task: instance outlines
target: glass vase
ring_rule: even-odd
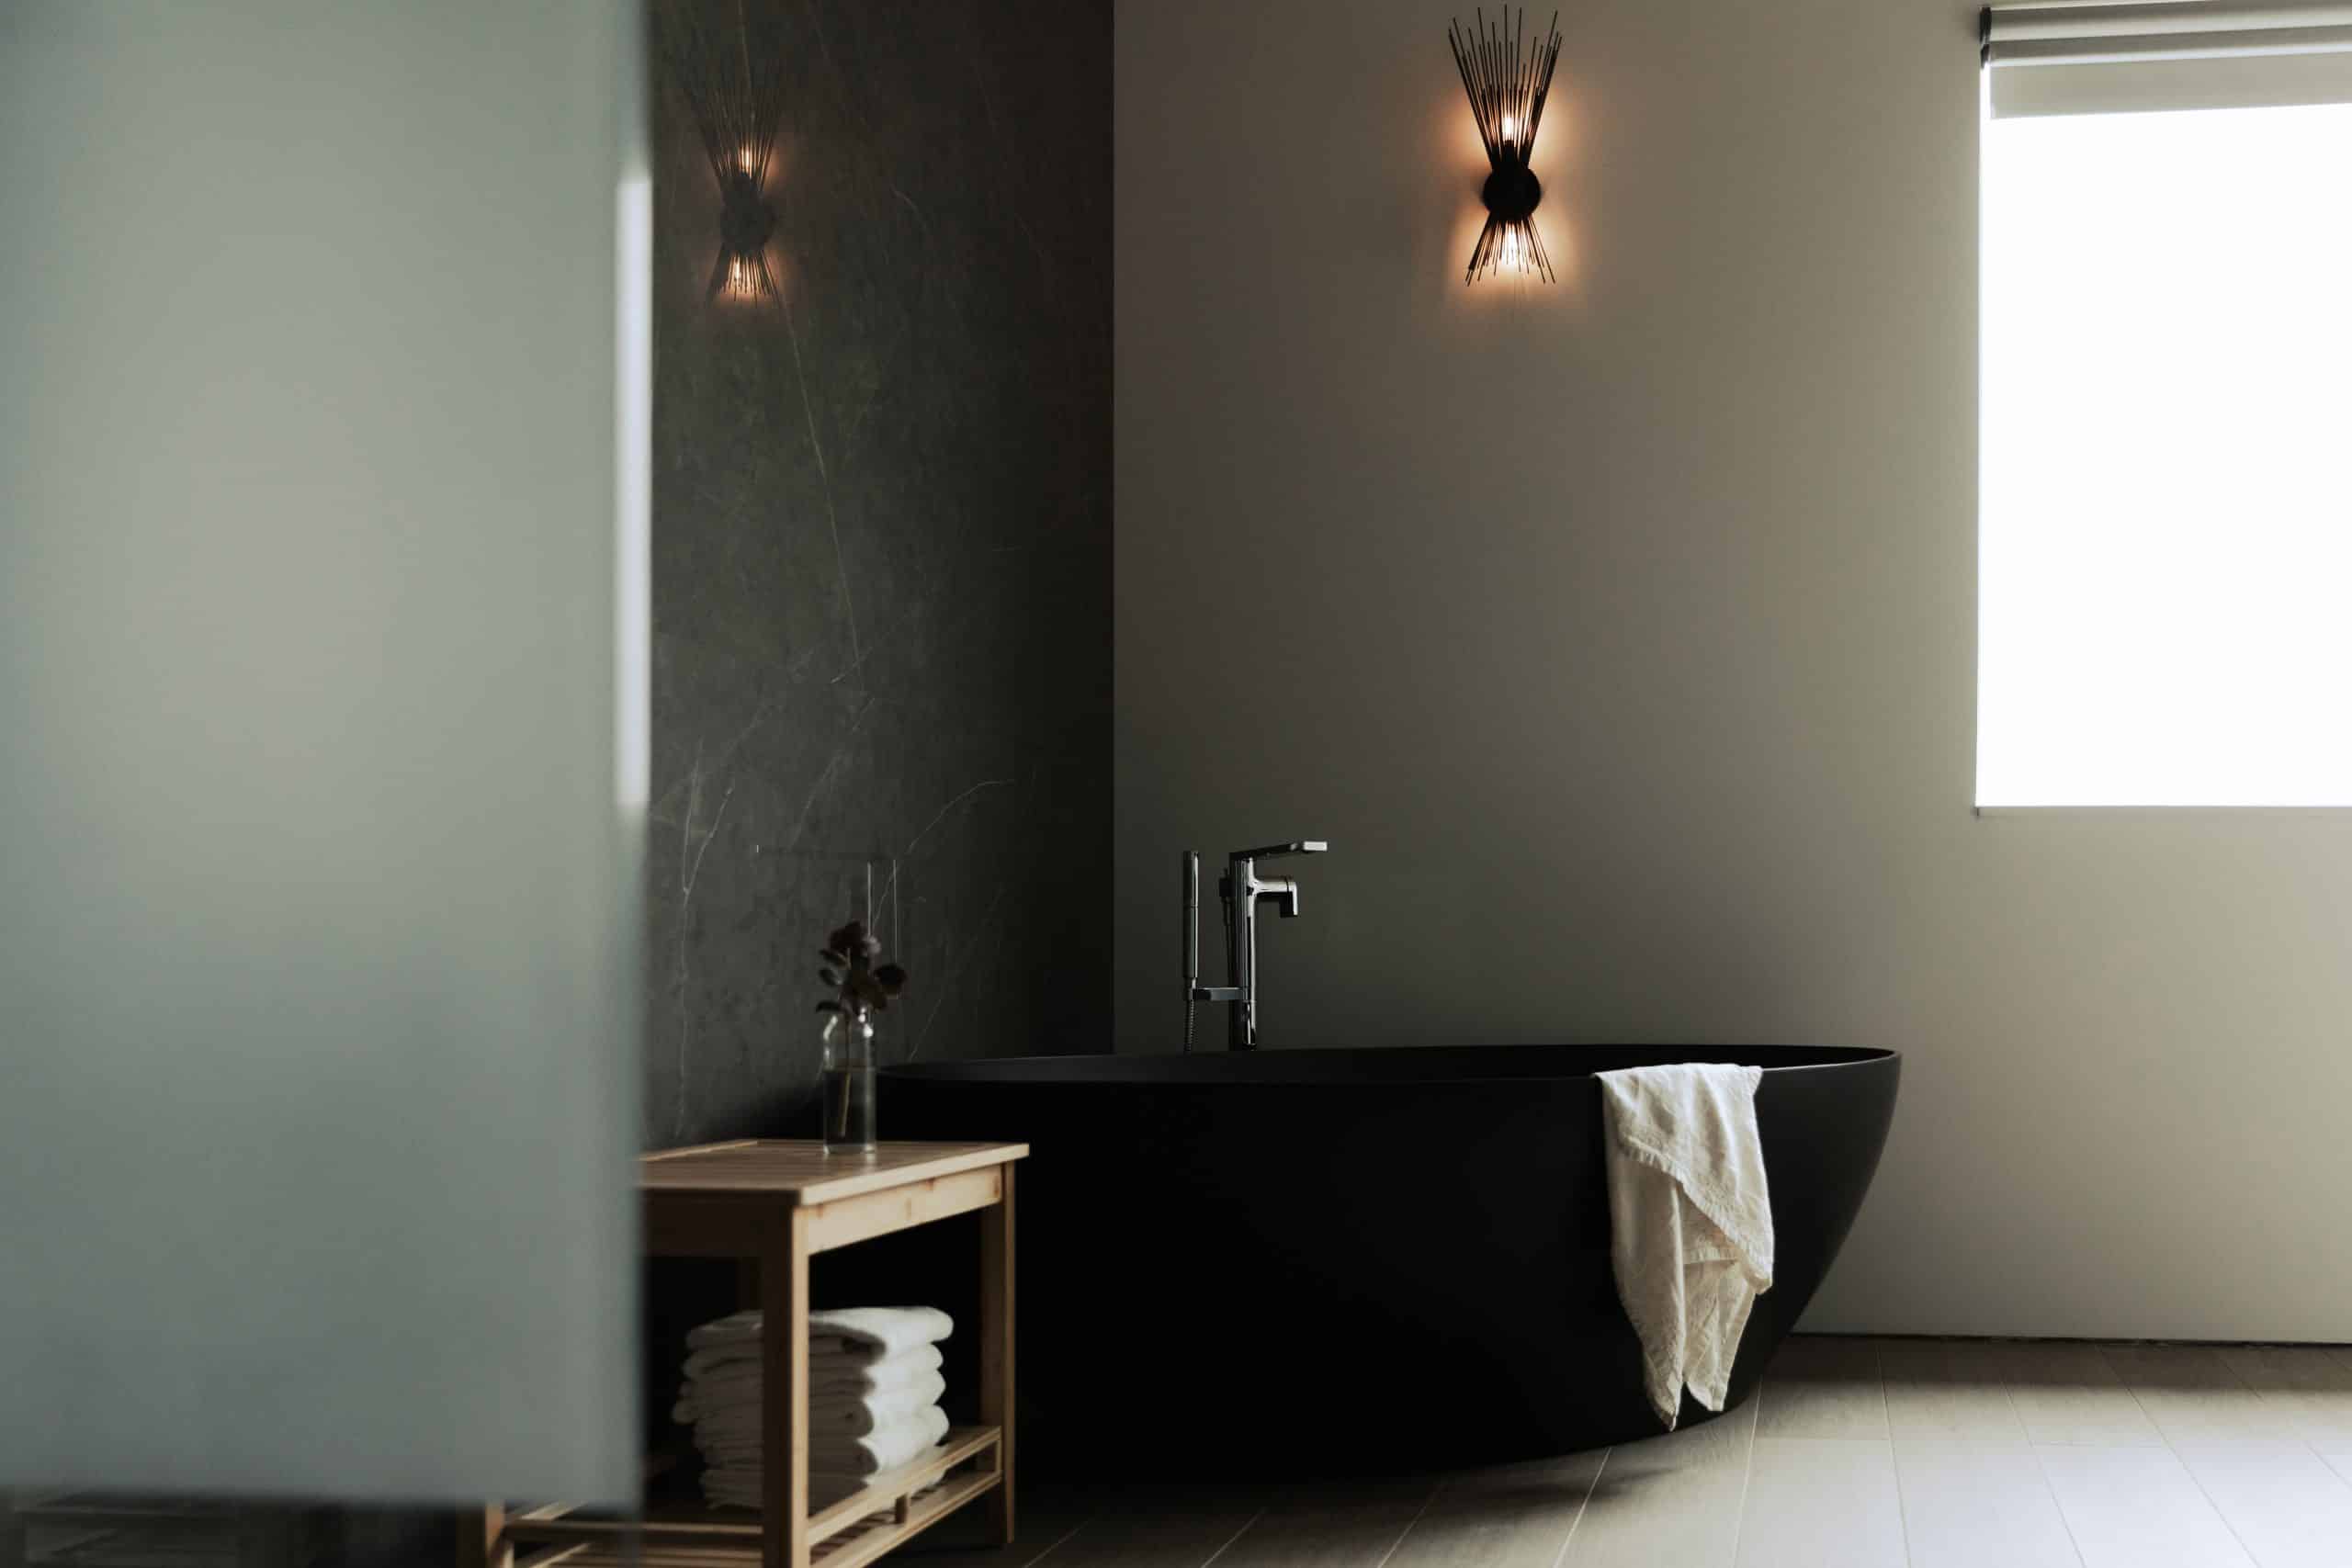
[[[873,1043],[875,1031],[867,1012],[828,1014],[824,1031],[822,1056],[823,1144],[828,1156],[873,1156],[876,1142],[876,1084]]]

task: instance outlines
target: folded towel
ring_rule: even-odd
[[[1643,1348],[1645,1391],[1668,1430],[1675,1427],[1684,1387],[1708,1410],[1723,1409],[1733,1360],[1756,1297],[1772,1282],[1774,1230],[1753,1104],[1761,1069],[1734,1065],[1688,1063],[1601,1073],[1606,1170],[1611,1213],[1611,1258],[1619,1293]]]
[[[812,1395],[808,1405],[812,1439],[830,1431],[861,1436],[922,1411],[941,1399],[946,1388],[943,1375],[932,1371],[907,1386],[860,1395]],[[762,1427],[763,1405],[757,1399],[698,1413],[692,1420],[697,1438],[758,1435]]]
[[[756,1346],[762,1335],[762,1313],[756,1309],[740,1312],[695,1327],[686,1334],[685,1340],[690,1349],[699,1349],[718,1345],[746,1343]]]
[[[942,1354],[935,1345],[920,1345],[878,1358],[867,1346],[850,1350],[840,1338],[811,1339],[809,1356],[812,1382],[867,1377],[869,1381],[888,1382],[881,1374],[889,1370],[915,1367],[929,1371],[941,1365]],[[762,1351],[756,1341],[746,1344],[718,1346],[693,1351],[682,1366],[687,1379],[715,1378],[757,1371],[762,1363]]]
[[[954,1322],[948,1314],[932,1307],[856,1307],[812,1313],[808,1320],[813,1350],[820,1339],[835,1338],[866,1348],[869,1353],[884,1355],[950,1337]],[[763,1314],[752,1308],[700,1325],[689,1331],[685,1340],[691,1351],[727,1346],[756,1346],[762,1336]]]
[[[754,1339],[722,1343],[694,1350],[684,1360],[683,1369],[688,1376],[712,1375],[760,1365],[765,1351],[760,1340]],[[873,1363],[876,1359],[862,1347],[854,1352],[838,1337],[811,1337],[808,1349],[811,1365],[858,1365]]]
[[[745,1342],[741,1345],[709,1345],[689,1355],[684,1368],[689,1378],[709,1378],[757,1367],[768,1352],[754,1342]],[[929,1352],[938,1354],[932,1345],[921,1345],[899,1353],[899,1357],[879,1357],[864,1344],[850,1348],[844,1340],[809,1340],[809,1367],[814,1368],[859,1368]]]
[[[811,1337],[834,1337],[867,1348],[876,1360],[950,1337],[954,1329],[953,1318],[933,1307],[851,1307],[810,1314],[808,1326]]]
[[[881,1359],[881,1353],[870,1343],[836,1335],[812,1333],[809,1337],[809,1353],[813,1359],[837,1359],[860,1361],[870,1361]],[[909,1353],[902,1350],[895,1354]]]
[[[810,1434],[808,1466],[813,1472],[868,1476],[910,1462],[944,1438],[950,1426],[944,1411],[934,1404],[895,1420],[866,1434]],[[723,1455],[726,1469],[757,1471],[761,1463],[761,1449],[756,1438],[715,1440],[706,1449],[698,1436],[697,1444],[707,1459]]]
[[[870,1476],[906,1464],[948,1434],[948,1414],[934,1405],[926,1405],[870,1432],[812,1432],[809,1436],[809,1470],[847,1476]],[[729,1437],[705,1437],[697,1431],[693,1443],[709,1462],[760,1471],[760,1438],[755,1434],[733,1434]]]
[[[934,1308],[845,1308],[810,1314],[808,1455],[816,1506],[855,1491],[871,1475],[911,1462],[944,1438],[949,1422],[937,1402],[945,1390],[937,1342],[952,1334],[953,1320]],[[690,1330],[685,1374],[672,1416],[692,1426],[695,1444],[705,1459],[704,1491],[714,1505],[762,1506],[765,1397],[762,1314],[747,1310]]]
[[[908,1385],[940,1369],[944,1363],[943,1352],[935,1346],[926,1344],[878,1359],[812,1357],[810,1362],[810,1384],[812,1392],[838,1391],[854,1393],[878,1392]]]
[[[954,1320],[935,1308],[842,1308],[810,1314],[808,1349],[811,1387],[856,1393],[903,1385],[918,1374],[909,1369],[917,1362],[922,1371],[934,1370],[942,1363],[936,1342],[952,1335]],[[695,1327],[685,1336],[690,1350],[684,1366],[689,1392],[707,1383],[710,1393],[758,1379],[763,1359],[763,1314],[751,1309]]]
[[[692,1351],[684,1359],[682,1370],[688,1379],[713,1377],[745,1369],[755,1369],[761,1364],[762,1349],[756,1343],[741,1346],[726,1346]]]
[[[811,1496],[818,1506],[857,1489],[875,1474],[914,1461],[943,1440],[949,1427],[945,1413],[935,1406],[865,1437],[811,1443],[809,1467]],[[705,1455],[708,1464],[703,1475],[703,1489],[708,1501],[725,1506],[759,1506],[764,1472],[756,1445],[749,1447],[730,1446]]]
[[[812,1396],[808,1408],[813,1432],[839,1428],[860,1437],[900,1419],[919,1414],[927,1406],[938,1404],[946,1391],[943,1374],[934,1371],[904,1387],[853,1397]]]
[[[812,1403],[828,1400],[858,1399],[921,1386],[935,1377],[944,1361],[938,1348],[925,1345],[879,1361],[850,1363],[810,1361],[809,1396]],[[759,1405],[763,1381],[757,1359],[723,1364],[698,1376],[690,1371],[673,1410],[673,1418],[683,1425],[714,1414]]]
[[[820,1444],[812,1433],[811,1467],[825,1472],[869,1476],[910,1462],[944,1439],[950,1425],[944,1410],[934,1404],[866,1433]]]

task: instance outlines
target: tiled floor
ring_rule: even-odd
[[[907,1556],[913,1568],[2352,1568],[2352,1348],[2256,1348],[2090,1344],[1799,1338],[1783,1348],[1758,1398],[1725,1419],[1660,1439],[1511,1467],[1408,1481],[1178,1491],[1043,1494],[1024,1499],[1022,1542],[1001,1553],[937,1550]]]

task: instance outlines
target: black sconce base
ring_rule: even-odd
[[[1494,169],[1482,188],[1482,199],[1488,212],[1502,222],[1515,222],[1526,220],[1540,203],[1543,187],[1532,171],[1521,164],[1508,164]]]

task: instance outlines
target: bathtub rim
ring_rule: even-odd
[[[1691,1053],[1672,1061],[1724,1061],[1779,1053],[1839,1054],[1839,1060],[1756,1064],[1768,1078],[1813,1072],[1891,1067],[1900,1073],[1905,1053],[1892,1047],[1753,1043],[1737,1045],[1552,1042],[1444,1045],[1298,1047],[1230,1053],[1221,1047],[1192,1052],[1091,1052],[908,1062],[879,1066],[880,1074],[943,1084],[1068,1089],[1295,1089],[1476,1087],[1590,1082],[1610,1067],[1574,1072],[1478,1076],[1463,1073],[1352,1077],[1339,1073],[1289,1077],[1222,1076],[1210,1071],[1195,1076],[1059,1076],[1045,1070],[1059,1064],[1125,1059],[1138,1064],[1213,1061],[1237,1055],[1256,1063],[1281,1057],[1362,1058],[1397,1053],[1442,1054],[1621,1050],[1647,1056],[1680,1051]]]

